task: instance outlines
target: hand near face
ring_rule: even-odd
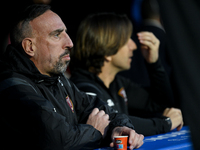
[[[112,135],[112,139],[114,139],[114,136],[128,135],[129,136],[128,143],[130,144],[129,149],[138,148],[143,145],[143,141],[144,137],[142,134],[138,134],[135,132],[136,131],[132,129],[127,127],[117,127],[113,129]],[[114,147],[114,143],[113,142],[109,145],[112,147]]]
[[[175,129],[176,127],[178,131],[181,130],[182,126],[183,128],[183,120],[181,110],[176,108],[166,108],[164,111],[163,116],[169,117],[171,119],[172,125],[171,130]]]
[[[154,34],[150,32],[139,32],[137,35],[140,43],[141,45],[141,51],[143,55],[143,56],[148,63],[154,63],[158,60],[159,54],[158,52],[159,50],[160,41],[156,38]]]
[[[109,115],[104,112],[102,109],[100,112],[98,108],[94,108],[92,112],[89,116],[87,122],[85,123],[91,125],[95,128],[100,131],[103,136],[104,137],[106,133],[106,130],[110,122],[109,119]]]

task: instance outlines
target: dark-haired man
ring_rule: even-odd
[[[129,135],[129,139],[130,149],[140,147],[143,143],[143,135],[138,134],[133,130],[133,126],[126,115],[114,113],[104,102],[93,96],[89,96],[77,89],[74,84],[64,77],[63,72],[66,70],[68,62],[70,61],[69,50],[73,47],[73,43],[67,33],[67,29],[59,16],[51,10],[49,6],[43,5],[32,5],[25,10],[15,24],[11,33],[11,45],[8,46],[0,65],[2,71],[0,74],[0,95],[3,99],[1,113],[0,113],[2,129],[1,135],[4,137],[2,146],[6,149],[49,149],[53,150],[82,149],[94,149],[108,142],[113,146],[111,139],[116,135],[124,134]]]

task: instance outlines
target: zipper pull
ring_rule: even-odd
[[[63,86],[63,83],[60,79],[60,75],[58,78],[58,82],[62,85],[60,86]]]
[[[45,80],[41,80],[37,81],[37,83],[40,83],[44,81]]]

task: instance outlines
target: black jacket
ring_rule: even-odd
[[[133,129],[133,126],[126,115],[114,113],[103,101],[94,96],[89,96],[84,93],[79,91],[73,83],[67,79],[61,74],[57,76],[51,77],[40,74],[33,62],[23,55],[15,48],[9,45],[5,55],[0,63],[1,70],[0,77],[0,86],[1,108],[0,116],[1,122],[1,147],[7,149],[32,149],[53,150],[86,149],[93,149],[101,146],[101,142],[103,141],[101,133],[92,126],[85,124],[90,113],[96,107],[102,110],[109,114],[111,122],[109,126],[108,135],[106,141],[111,143],[111,137],[110,135],[113,128],[117,126],[127,126]]]
[[[170,107],[169,102],[173,97],[168,78],[160,62],[158,60],[156,63],[149,65],[148,63],[147,66],[150,74],[151,82],[151,87],[147,88],[140,87],[140,86],[132,82],[128,79],[120,76],[121,75],[116,75],[115,79],[110,85],[109,89],[106,87],[100,78],[94,74],[82,69],[78,68],[73,70],[70,80],[72,80],[80,90],[84,91],[90,95],[95,93],[99,97],[106,102],[115,110],[120,113],[126,113],[132,121],[135,128],[136,132],[141,133],[145,135],[152,135],[156,134],[163,133],[170,131],[171,125],[164,120],[167,118],[161,115],[163,111],[166,107]],[[132,117],[136,115],[138,117]],[[144,119],[148,117],[150,119]]]

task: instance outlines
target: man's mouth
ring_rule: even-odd
[[[68,49],[66,49],[64,54],[63,54],[59,57],[65,59],[69,61],[70,59],[70,53]]]
[[[130,55],[129,58],[130,61],[132,61],[133,55]]]
[[[68,54],[65,55],[61,58],[68,60],[69,62],[70,58],[70,55]]]

